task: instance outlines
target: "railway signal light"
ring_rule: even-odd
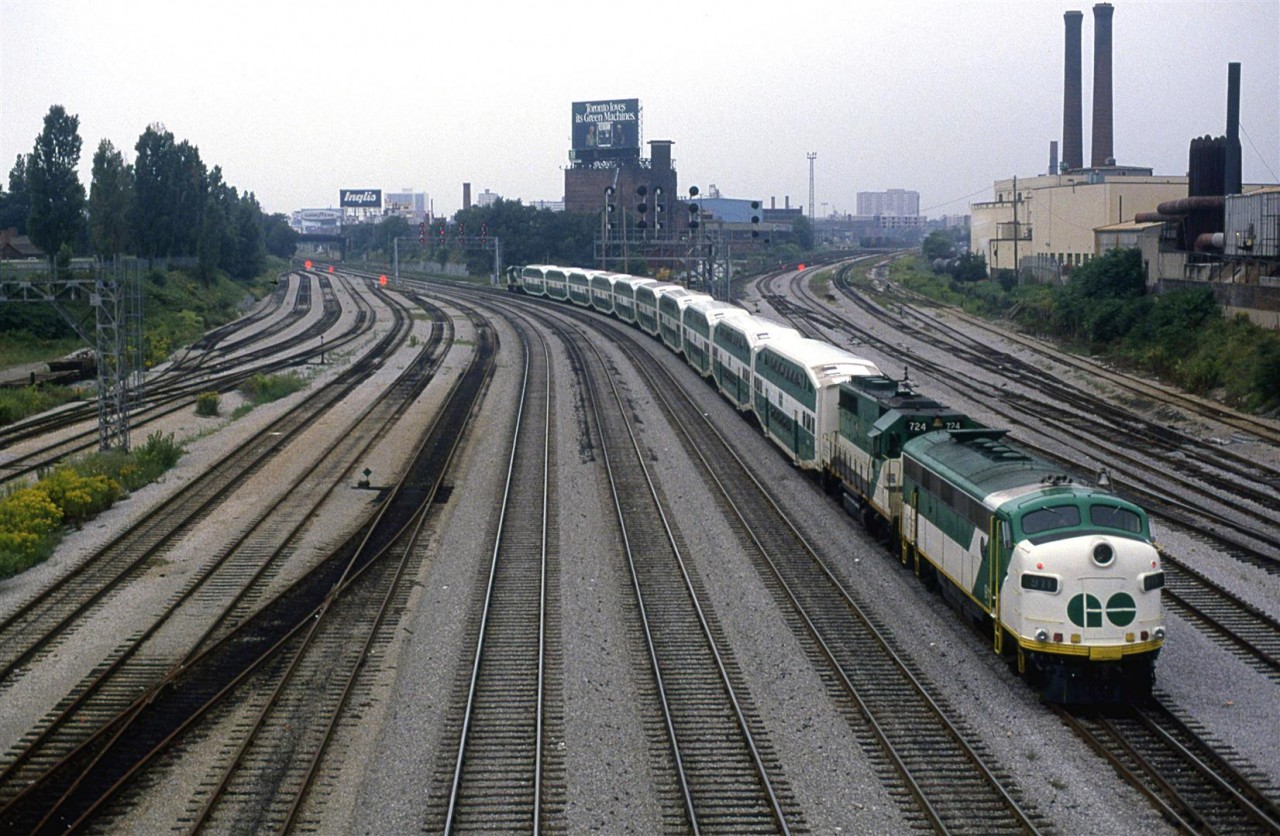
[[[304,269],[308,270],[312,269],[312,261],[307,259],[304,263]]]
[[[654,198],[655,228],[659,230],[663,229],[665,225],[665,205],[663,201],[663,189],[660,187],[655,187],[654,192]]]
[[[751,206],[752,214],[750,219],[752,226],[752,238],[759,238],[759,231],[758,226],[760,222],[760,216],[759,212],[760,206],[760,201],[752,201]]]
[[[637,228],[642,230],[647,227],[647,219],[648,205],[645,199],[648,191],[646,185],[638,185],[635,190],[639,201],[637,205],[637,212],[639,216],[637,223]]]
[[[385,274],[381,274],[379,278],[379,285],[385,287],[387,283],[387,278]]]
[[[425,244],[426,230],[426,225],[425,221],[419,223],[419,236],[420,244]]]

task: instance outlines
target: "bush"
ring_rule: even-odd
[[[62,521],[62,513],[45,492],[33,487],[18,489],[0,501],[0,578],[14,575],[47,558],[56,542],[56,534]]]
[[[132,458],[136,471],[134,477],[138,482],[139,487],[156,480],[161,474],[175,466],[185,451],[184,447],[175,441],[172,434],[165,435],[157,431],[149,435],[144,445],[134,450]]]
[[[239,387],[249,400],[258,405],[274,401],[307,387],[307,381],[294,373],[272,375],[256,374]]]
[[[39,481],[35,487],[44,492],[55,506],[61,509],[63,522],[79,527],[86,520],[111,506],[121,493],[121,485],[103,474],[83,475],[69,467],[63,466]]]
[[[219,414],[220,398],[217,392],[202,392],[197,397],[195,407],[195,413],[200,416],[216,416]]]

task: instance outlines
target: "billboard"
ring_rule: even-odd
[[[573,102],[572,107],[572,147],[575,152],[640,150],[640,140],[639,99],[624,99],[584,102]]]
[[[346,208],[382,208],[382,194],[380,189],[340,189],[340,206]]]

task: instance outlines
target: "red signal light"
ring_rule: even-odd
[[[305,269],[310,270],[312,267],[312,263],[310,260],[306,260],[305,263]]]
[[[387,283],[387,278],[384,274],[379,276],[379,282],[380,286],[385,286]]]
[[[799,263],[801,264],[798,264],[797,270],[802,271],[806,268],[804,263]]]
[[[329,265],[328,267],[328,271],[329,273],[333,273],[334,271],[334,269],[332,265]]]

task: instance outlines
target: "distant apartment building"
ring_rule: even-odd
[[[416,192],[407,188],[399,192],[387,192],[384,201],[384,216],[398,215],[414,223],[422,222],[427,219],[428,209],[428,195],[423,192]]]
[[[894,216],[903,217],[918,216],[920,209],[920,197],[918,191],[899,189],[891,189],[881,192],[858,192],[856,197],[857,203],[857,216]]]

